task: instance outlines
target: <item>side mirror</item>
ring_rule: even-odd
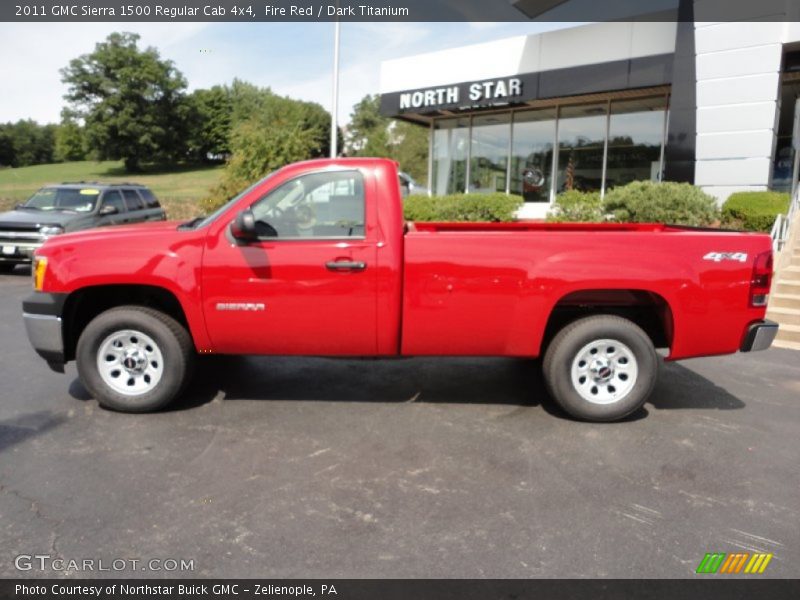
[[[253,212],[248,209],[238,213],[230,226],[231,235],[236,239],[244,241],[249,241],[257,239],[256,221]]]
[[[103,216],[117,214],[118,210],[116,206],[110,205],[105,205],[100,208],[99,214]]]

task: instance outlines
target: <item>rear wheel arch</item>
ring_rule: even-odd
[[[62,314],[65,361],[73,360],[75,356],[78,340],[86,327],[94,318],[107,310],[121,306],[138,306],[155,310],[167,315],[176,321],[192,335],[190,326],[183,306],[177,296],[171,291],[163,287],[157,286],[133,284],[108,284],[110,285],[89,286],[78,289],[70,293],[65,302]]]
[[[674,339],[674,320],[672,308],[667,300],[661,295],[650,290],[631,288],[608,289],[597,288],[572,291],[564,295],[555,303],[548,317],[543,336],[539,354],[543,356],[549,345],[558,333],[573,322],[586,317],[598,315],[612,315],[627,319],[641,328],[647,335],[656,348],[672,348]]]

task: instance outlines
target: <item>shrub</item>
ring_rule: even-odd
[[[597,222],[605,220],[605,213],[599,192],[585,192],[574,190],[570,190],[557,195],[552,212],[548,213],[547,220],[553,222]]]
[[[619,222],[649,222],[699,226],[708,226],[719,222],[719,211],[715,198],[705,193],[699,188],[687,183],[637,181],[608,190],[605,197],[605,210]]]
[[[740,192],[732,194],[724,204],[722,208],[722,222],[725,227],[755,231],[770,232],[777,214],[784,214],[788,211],[790,196],[786,193],[764,191],[762,192]]]
[[[448,222],[461,221],[484,222],[509,222],[514,220],[516,211],[522,206],[523,200],[521,196],[494,193],[486,194],[474,193],[470,194],[457,194],[438,196],[413,195],[406,198],[403,205],[405,219],[411,221],[437,221]]]

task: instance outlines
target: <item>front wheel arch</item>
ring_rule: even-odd
[[[86,326],[98,315],[113,308],[123,306],[137,306],[156,310],[169,316],[191,333],[191,329],[184,308],[175,294],[166,288],[152,285],[126,284],[110,284],[84,287],[71,292],[65,301],[62,313],[65,362],[75,359],[78,340]]]

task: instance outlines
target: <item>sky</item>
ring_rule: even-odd
[[[155,46],[163,58],[172,60],[187,79],[190,90],[228,83],[238,78],[294,98],[318,102],[329,111],[331,104],[334,24],[328,23],[58,23],[15,24],[1,23],[0,33],[0,123],[30,118],[42,123],[59,121],[65,90],[58,72],[73,58],[92,51],[95,44],[114,31],[132,31],[141,35],[140,47]],[[384,60],[514,36],[536,33],[576,25],[572,23],[462,23],[343,23],[341,27],[339,121],[347,124],[354,104],[367,94],[379,92],[380,63]]]

